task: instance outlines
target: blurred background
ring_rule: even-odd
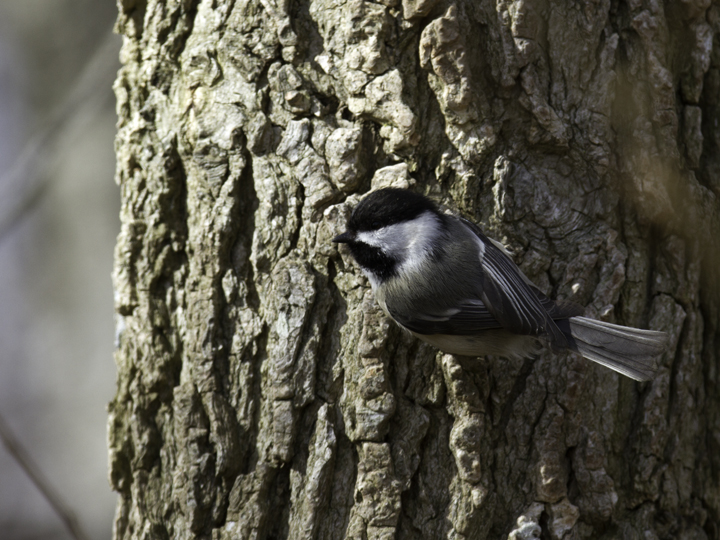
[[[0,5],[0,415],[91,538],[110,539],[116,497],[107,482],[106,405],[113,393],[116,372],[113,360],[113,305],[111,275],[114,242],[119,229],[119,191],[114,182],[114,99],[111,87],[117,69],[120,38],[110,33],[117,9],[113,0],[1,0]],[[73,539],[52,507],[0,443],[0,539]]]

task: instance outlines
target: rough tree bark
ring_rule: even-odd
[[[720,424],[717,262],[720,168],[720,5],[709,0],[555,1],[463,0],[119,0],[123,67],[118,76],[117,180],[122,190],[122,223],[115,260],[118,384],[109,419],[110,479],[119,495],[115,539],[288,539],[720,538]],[[498,358],[466,359],[441,354],[398,331],[377,309],[366,281],[346,254],[330,242],[364,192],[380,185],[410,185],[477,221],[510,248],[521,267],[547,294],[585,304],[590,315],[620,323],[669,331],[672,342],[656,380],[641,385],[574,356],[543,355],[535,361],[513,362]]]

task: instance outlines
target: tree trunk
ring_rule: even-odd
[[[720,538],[720,440],[718,264],[720,161],[720,5],[703,0],[565,2],[397,0],[332,2],[323,0],[119,0],[124,66],[118,76],[117,180],[122,190],[122,228],[115,253],[118,391],[109,409],[110,478],[118,497],[115,539],[333,539]],[[537,360],[470,359],[441,354],[403,333],[379,311],[366,281],[347,253],[330,242],[365,191],[383,185],[411,186],[473,219],[508,246],[526,274],[550,296],[580,302],[594,318],[668,331],[671,343],[656,380],[639,384],[573,355],[542,354]]]

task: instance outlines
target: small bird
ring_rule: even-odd
[[[591,360],[638,381],[651,380],[656,372],[656,362],[667,346],[667,333],[622,326],[583,317],[584,309],[576,303],[551,300],[536,287],[513,262],[502,244],[487,237],[477,225],[461,217],[444,213],[428,198],[405,189],[387,188],[371,192],[355,208],[347,224],[347,231],[333,238],[333,242],[347,244],[353,257],[369,280],[378,304],[394,321],[417,337],[447,353],[469,356],[495,355],[510,358],[524,358],[535,354],[543,341],[556,351],[572,350]]]

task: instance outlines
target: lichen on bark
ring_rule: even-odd
[[[119,0],[118,32],[125,38],[118,81],[117,181],[122,192],[121,227],[115,254],[118,390],[109,407],[110,483],[119,494],[114,533],[116,539],[417,538],[720,538],[720,398],[718,394],[718,306],[719,165],[720,7],[707,1],[562,3],[513,1],[361,0]],[[331,242],[365,191],[391,185],[418,190],[481,224],[491,236],[505,243],[524,272],[548,295],[580,302],[594,318],[668,331],[671,343],[655,380],[640,385],[575,356],[544,353],[535,360],[470,359],[441,354],[400,331],[376,306],[367,282],[347,255]]]

